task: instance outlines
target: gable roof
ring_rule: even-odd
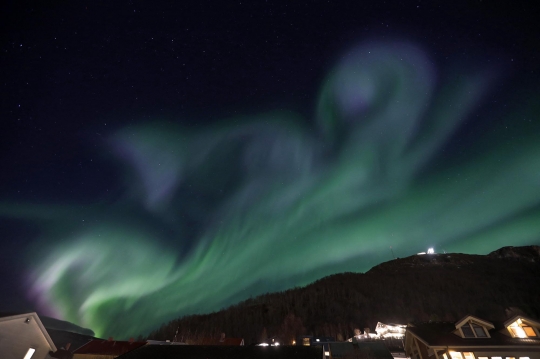
[[[467,315],[461,319],[457,322],[455,324],[455,328],[458,328],[462,326],[470,320],[474,321],[488,328],[489,329],[493,329],[494,327],[493,323],[490,322],[472,315]]]
[[[323,355],[321,347],[297,346],[262,347],[258,346],[211,346],[189,345],[173,345],[169,346],[153,345],[147,345],[134,350],[119,357],[116,359],[151,359],[155,358],[166,359],[175,359],[179,358],[202,359],[212,358],[227,359],[251,359],[255,358],[266,359],[286,359],[290,358],[299,359],[321,359]]]
[[[21,314],[6,313],[0,314],[0,322],[7,322],[11,321],[24,320],[24,321],[28,320],[32,321],[33,320],[36,324],[41,333],[47,342],[52,351],[56,351],[57,349],[54,343],[48,333],[46,329],[43,325],[36,312],[32,312],[28,313],[19,313]]]
[[[531,324],[532,325],[538,328],[540,328],[540,322],[534,320],[529,318],[522,315],[515,315],[503,323],[504,327],[507,327],[516,321],[516,320],[521,319],[521,320]]]
[[[407,335],[412,335],[430,347],[443,347],[447,346],[458,347],[481,347],[504,346],[540,346],[540,339],[524,338],[514,338],[504,333],[506,330],[492,329],[489,330],[490,338],[463,338],[453,333],[455,330],[455,324],[450,322],[433,322],[429,323],[418,323],[413,326],[407,327]]]
[[[124,354],[147,344],[144,342],[115,341],[112,341],[100,339],[91,340],[91,341],[77,349],[72,353],[77,354],[92,354],[109,355],[113,355],[118,356]]]

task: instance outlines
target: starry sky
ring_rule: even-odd
[[[365,3],[328,1],[297,2],[268,0],[247,2],[95,1],[7,2],[0,11],[2,85],[0,135],[0,311],[34,311],[92,329],[99,337],[125,338],[147,332],[180,315],[211,312],[259,294],[305,285],[326,275],[347,271],[363,272],[381,262],[427,250],[484,254],[503,246],[540,244],[540,106],[538,26],[534,11],[523,2],[457,1],[445,6],[424,1],[378,2]]]

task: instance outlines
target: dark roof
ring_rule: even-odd
[[[498,326],[494,329],[489,330],[489,334],[492,338],[462,338],[452,332],[456,330],[454,323],[446,322],[434,322],[430,323],[418,323],[408,327],[406,331],[410,332],[425,342],[430,346],[450,346],[457,347],[480,346],[520,345],[540,345],[540,339],[522,338],[512,338],[509,334],[505,334],[506,329]]]
[[[59,349],[55,352],[49,352],[49,356],[53,358],[62,359],[72,359],[73,357],[73,353],[67,350],[63,349]]]
[[[70,343],[69,351],[72,352],[79,348],[90,341],[97,338],[90,336],[82,334],[61,330],[46,328],[49,335],[57,348],[66,348],[67,344]]]
[[[184,358],[197,359],[251,359],[255,358],[266,359],[286,359],[290,358],[301,359],[321,359],[323,354],[321,348],[298,346],[265,347],[253,346],[200,346],[192,345],[170,346],[148,345],[125,354],[116,359],[149,359],[153,358],[170,359]]]
[[[113,341],[104,340],[100,339],[96,339],[89,342],[81,347],[77,349],[72,353],[77,354],[90,354],[113,355],[120,355],[129,352],[142,346],[146,345],[146,342]]]
[[[330,343],[330,353],[333,358],[340,358],[356,352],[360,354],[370,354],[365,356],[367,357],[381,359],[393,359],[393,357],[389,350],[382,341],[376,340],[378,341],[363,341],[355,343],[349,342],[342,342]]]
[[[221,339],[205,338],[204,337],[199,344],[204,345],[214,345],[235,346],[239,346],[242,344],[243,340],[242,338],[227,338]]]

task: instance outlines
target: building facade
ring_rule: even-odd
[[[409,324],[406,331],[405,340],[405,353],[412,359],[540,359],[540,323],[532,319],[521,316],[515,316],[503,323],[495,323],[473,316],[469,315],[454,323],[444,322],[436,322]]]

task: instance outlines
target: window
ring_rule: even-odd
[[[522,327],[524,331],[528,337],[535,337],[537,336],[533,328],[529,326],[522,326]]]
[[[538,337],[537,331],[532,327],[529,325],[525,323],[520,319],[517,319],[517,320],[508,326],[508,330],[509,330],[513,337],[523,338],[534,337]]]
[[[473,353],[471,352],[462,352],[464,353],[451,351],[449,352],[452,359],[475,359],[475,357]],[[446,359],[448,359],[447,358],[446,354],[443,354],[443,358]],[[484,359],[488,359],[487,357]]]
[[[464,338],[487,338],[488,336],[484,327],[475,323],[470,322],[465,324],[460,328]]]
[[[466,338],[474,338],[475,336],[472,329],[471,329],[469,325],[465,325],[461,327],[462,333],[463,331],[463,336]]]
[[[485,332],[483,327],[479,325],[472,323],[471,324],[472,326],[476,335],[476,337],[487,337],[486,333]]]
[[[487,357],[478,357],[478,359],[490,359]]]
[[[308,338],[303,338],[303,345],[306,346],[310,346],[310,339]]]
[[[491,359],[502,359],[502,357],[491,357]]]

